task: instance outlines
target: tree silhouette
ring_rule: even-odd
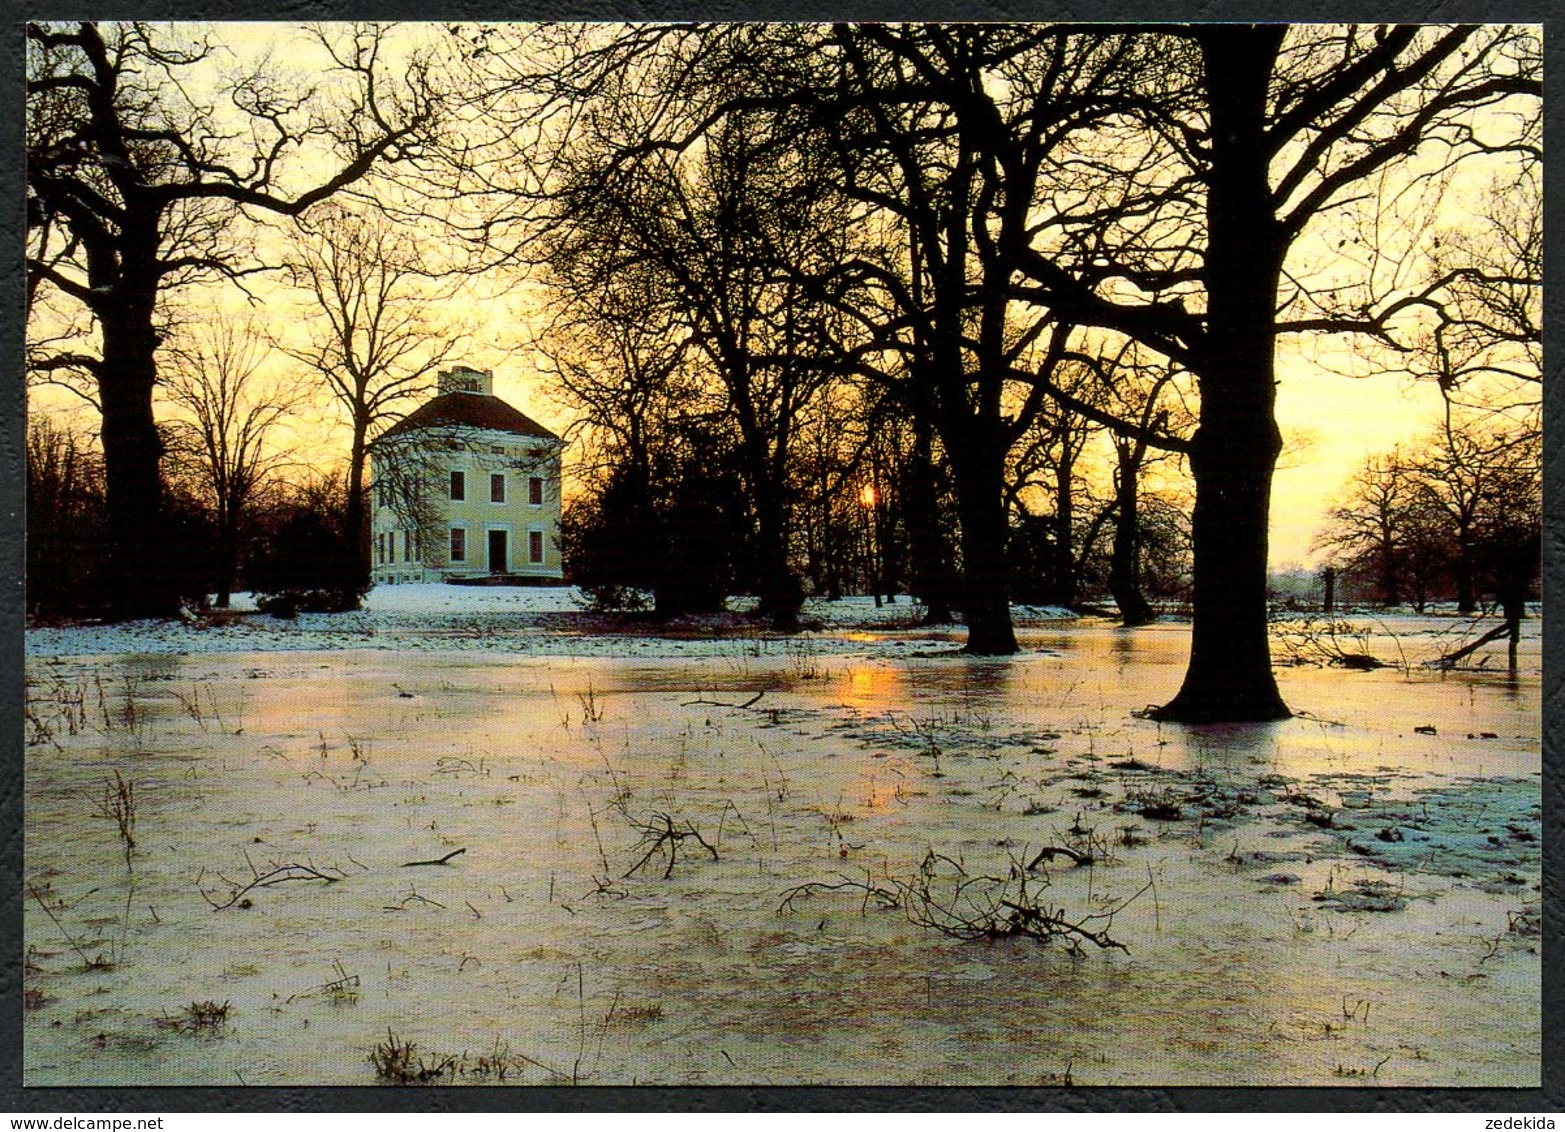
[[[84,23],[73,25],[27,24],[27,267],[29,300],[51,291],[90,313],[98,352],[82,347],[36,352],[29,362],[35,373],[77,372],[90,384],[99,408],[106,483],[108,612],[121,618],[175,613],[179,593],[164,565],[162,447],[152,410],[165,295],[185,285],[215,279],[239,281],[258,269],[250,244],[232,235],[239,217],[257,212],[295,216],[362,179],[380,163],[413,159],[436,114],[425,61],[415,56],[399,62],[395,80],[381,57],[382,31],[364,26],[318,37],[344,90],[336,114],[322,113],[320,97],[256,69],[227,78],[208,99],[186,77],[213,63],[216,44],[209,36],[180,44],[164,26]],[[330,154],[328,172],[307,187],[295,188],[302,151]]]
[[[217,607],[228,608],[236,575],[242,530],[259,490],[290,460],[290,454],[275,443],[274,428],[300,404],[301,391],[285,382],[268,381],[257,374],[265,355],[265,334],[254,322],[219,319],[202,332],[193,332],[173,350],[174,364],[163,382],[162,397],[182,415],[168,427],[170,453],[179,455],[198,481],[203,495],[212,508],[217,533],[215,593]]]
[[[280,338],[282,350],[311,369],[347,416],[351,436],[343,529],[351,550],[347,576],[337,582],[342,604],[351,609],[370,582],[369,510],[365,486],[366,461],[373,434],[398,416],[413,399],[428,392],[432,375],[458,345],[446,324],[429,317],[427,309],[438,289],[429,287],[417,245],[399,224],[377,213],[330,207],[301,225],[289,266],[295,282],[313,298],[313,309],[305,324],[306,345]]]
[[[1073,249],[1026,248],[1020,261],[1039,297],[1068,318],[1130,336],[1192,371],[1200,383],[1200,419],[1188,455],[1197,490],[1193,519],[1195,559],[1191,661],[1180,693],[1159,711],[1161,718],[1191,722],[1270,719],[1288,715],[1271,671],[1266,622],[1267,533],[1271,479],[1281,442],[1275,417],[1275,349],[1278,333],[1289,330],[1364,331],[1367,321],[1311,311],[1279,319],[1279,306],[1300,306],[1309,281],[1288,271],[1290,253],[1321,218],[1353,198],[1376,197],[1377,180],[1399,166],[1414,178],[1413,157],[1435,151],[1447,167],[1493,149],[1474,121],[1482,109],[1541,95],[1541,58],[1535,33],[1511,28],[1353,28],[1211,25],[1158,31],[1176,62],[1187,47],[1195,55],[1182,65],[1201,82],[1196,102],[1148,88],[1142,119],[1198,182],[1204,205],[1182,241],[1162,244],[1166,263],[1153,272],[1140,252],[1104,244],[1085,262]],[[1177,218],[1192,221],[1180,203]]]
[[[733,115],[712,125],[699,148],[637,152],[640,122],[615,120],[615,103],[600,109],[596,124],[611,136],[592,136],[573,149],[575,167],[560,189],[556,206],[562,219],[548,243],[553,284],[593,295],[602,294],[606,278],[622,274],[642,284],[650,301],[679,320],[691,351],[722,390],[738,437],[738,453],[755,525],[760,612],[781,628],[795,627],[803,591],[788,559],[791,512],[789,484],[799,420],[833,375],[827,349],[826,312],[780,265],[840,258],[842,222],[824,212],[811,189],[806,157],[790,151],[769,135],[774,125],[764,114]]]

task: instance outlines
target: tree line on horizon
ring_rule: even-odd
[[[225,78],[221,108],[173,95],[179,75],[206,62],[215,44],[144,25],[32,25],[28,25],[28,313],[74,309],[88,322],[30,338],[29,373],[83,388],[102,414],[104,612],[120,617],[171,613],[180,587],[161,567],[178,512],[154,401],[175,389],[171,315],[183,287],[220,278],[244,286],[265,265],[236,228],[268,214],[296,225],[290,277],[318,300],[316,332],[288,353],[330,386],[354,428],[341,520],[344,604],[366,573],[364,447],[439,360],[439,336],[412,314],[425,280],[524,279],[544,288],[551,322],[542,340],[561,394],[580,416],[587,490],[565,530],[566,547],[604,594],[647,588],[664,612],[700,607],[733,580],[754,591],[774,627],[795,628],[803,594],[867,578],[878,591],[906,587],[936,618],[961,611],[972,653],[1015,652],[1009,602],[1028,589],[1067,605],[1102,585],[1132,625],[1180,574],[1181,506],[1162,486],[1188,475],[1193,647],[1183,688],[1159,715],[1190,722],[1283,717],[1266,641],[1270,480],[1283,444],[1274,407],[1279,336],[1333,337],[1368,369],[1437,382],[1452,406],[1501,397],[1525,419],[1539,383],[1541,50],[1537,29],[1499,26],[647,25],[457,25],[394,62],[384,27],[318,29],[340,87],[321,103],[258,70]],[[411,230],[443,232],[440,267],[403,247]],[[306,151],[333,155],[306,180],[288,162]],[[1156,459],[1183,470],[1145,489]],[[217,558],[233,558],[219,502]]]
[[[1539,597],[1542,521],[1542,452],[1536,425],[1485,416],[1473,420],[1450,417],[1415,443],[1371,455],[1350,479],[1315,543],[1344,582],[1341,592],[1387,607],[1407,606],[1422,614],[1434,602],[1452,602],[1458,614],[1473,615],[1485,603],[1501,610],[1513,643],[1518,639],[1527,601]]]

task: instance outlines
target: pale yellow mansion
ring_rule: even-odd
[[[493,373],[459,366],[440,373],[436,396],[384,432],[370,448],[373,503],[371,563],[373,581],[386,584],[443,580],[548,581],[562,579],[559,539],[562,440],[556,435],[493,394]]]

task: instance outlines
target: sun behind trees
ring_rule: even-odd
[[[836,314],[824,324],[838,367],[896,390],[909,414],[932,425],[951,477],[960,532],[963,606],[973,653],[1011,653],[1005,507],[1007,456],[1045,402],[1090,410],[1117,435],[1184,454],[1195,482],[1192,657],[1183,688],[1161,717],[1192,722],[1286,717],[1271,668],[1267,632],[1267,538],[1273,470],[1282,444],[1274,409],[1278,336],[1291,333],[1354,334],[1366,349],[1399,349],[1398,316],[1415,306],[1435,306],[1440,288],[1386,269],[1375,249],[1332,255],[1328,241],[1344,227],[1396,226],[1410,199],[1429,210],[1466,166],[1516,168],[1531,159],[1542,63],[1536,31],[1503,27],[1391,28],[1196,26],[1184,28],[796,25],[784,27],[483,29],[468,41],[476,78],[496,92],[490,107],[527,151],[499,142],[481,237],[529,223],[571,232],[569,170],[584,170],[593,189],[650,187],[724,158],[723,139],[745,122],[770,169],[790,173],[814,208],[837,217],[850,242],[834,260],[800,259],[779,241],[728,245],[723,279],[763,277],[797,289]],[[1193,383],[1197,428],[1177,437],[1125,405],[1117,411],[1068,399],[1064,368],[1128,341],[1166,360]],[[694,303],[678,310],[691,342],[704,348],[727,338]],[[1434,245],[1415,224],[1394,249],[1403,264],[1429,261]],[[662,241],[646,250],[683,265],[678,243],[624,215],[621,230]],[[637,213],[643,222],[690,206],[678,191]],[[772,363],[818,366],[818,339],[810,345]],[[1448,289],[1474,276],[1460,266],[1447,272]]]

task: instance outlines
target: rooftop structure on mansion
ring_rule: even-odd
[[[493,371],[457,366],[438,374],[437,396],[409,414],[382,434],[383,439],[422,429],[475,428],[558,441],[556,434],[493,394]]]

